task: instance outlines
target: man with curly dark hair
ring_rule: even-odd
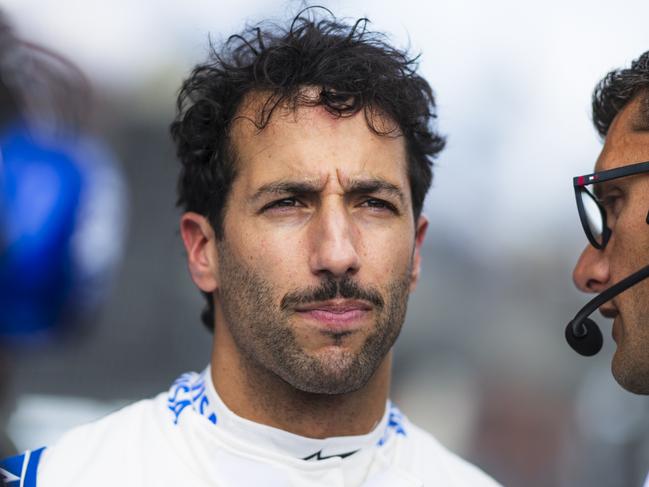
[[[416,73],[416,59],[389,45],[383,35],[368,31],[365,18],[351,25],[311,9],[297,16],[287,28],[265,23],[247,30],[212,49],[210,60],[195,68],[180,90],[177,117],[170,128],[181,164],[178,204],[183,210],[180,227],[192,279],[208,300],[202,320],[214,333],[211,363],[202,373],[183,374],[165,394],[129,407],[98,422],[72,431],[42,457],[39,474],[50,486],[152,485],[231,486],[497,486],[487,475],[442,447],[433,437],[412,425],[388,399],[392,348],[404,321],[408,297],[417,284],[420,268],[420,252],[428,221],[420,214],[432,177],[432,160],[444,146],[444,139],[434,131],[435,103],[430,85]]]
[[[622,387],[636,394],[649,394],[649,283],[648,277],[649,251],[649,139],[649,50],[632,62],[630,67],[611,71],[598,84],[593,95],[593,120],[595,127],[605,142],[595,166],[595,173],[575,178],[574,182],[580,216],[590,244],[584,249],[577,263],[573,275],[576,286],[584,292],[599,293],[608,290],[598,309],[605,317],[613,318],[612,335],[617,346],[612,363],[612,373]],[[597,334],[596,328],[591,328],[591,334]]]

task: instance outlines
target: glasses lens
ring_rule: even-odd
[[[602,245],[604,225],[605,227],[603,212],[592,191],[592,185],[582,188],[580,192],[579,191],[586,220],[586,227],[596,242]]]

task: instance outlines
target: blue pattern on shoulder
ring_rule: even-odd
[[[212,423],[217,425],[217,415],[207,395],[205,371],[199,374],[194,372],[186,373],[180,376],[172,385],[169,391],[167,402],[167,406],[173,416],[174,424],[178,424],[181,414],[189,407]]]
[[[0,460],[0,477],[6,487],[36,487],[38,466],[41,455],[45,448],[41,448],[33,451],[28,451],[19,455]]]
[[[383,446],[390,436],[394,434],[404,436],[408,436],[404,426],[404,417],[400,410],[394,405],[390,404],[388,416],[388,423],[385,431],[383,435],[379,441],[378,440],[377,446]]]

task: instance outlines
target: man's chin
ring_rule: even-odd
[[[281,374],[283,379],[297,390],[312,394],[337,395],[354,392],[365,386],[375,371],[375,367],[367,367],[359,363],[358,355],[343,347],[330,346],[319,350],[302,363],[298,368]]]
[[[626,390],[634,394],[645,395],[649,395],[649,357],[644,357],[644,360],[639,360],[630,353],[624,350],[623,347],[618,346],[613,358],[611,366],[611,370],[614,377],[618,384]]]

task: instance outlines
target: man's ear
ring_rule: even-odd
[[[192,280],[200,290],[209,293],[214,292],[219,286],[218,259],[216,246],[215,233],[207,218],[194,212],[187,212],[182,215],[180,222],[180,232],[187,254],[187,264]]]
[[[414,291],[418,282],[420,273],[421,255],[421,250],[428,225],[428,221],[426,217],[422,215],[418,219],[416,226],[415,243],[412,266],[410,288],[410,292]]]

